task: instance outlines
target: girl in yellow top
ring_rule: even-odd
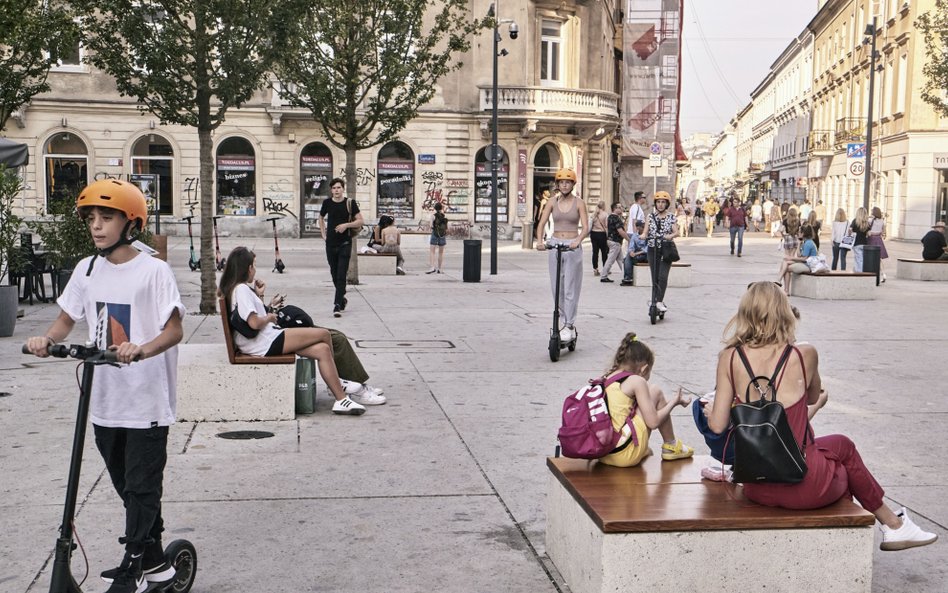
[[[668,461],[691,457],[694,452],[693,448],[686,446],[675,436],[671,415],[672,410],[677,406],[687,407],[691,401],[690,396],[683,395],[680,386],[674,398],[666,400],[662,390],[647,383],[654,364],[654,354],[649,347],[639,341],[635,333],[630,331],[622,340],[616,352],[612,366],[605,375],[606,379],[624,371],[633,374],[620,382],[615,382],[606,388],[606,397],[614,428],[632,434],[626,423],[632,414],[631,424],[635,432],[630,444],[623,449],[599,459],[606,464],[621,467],[631,467],[637,465],[651,454],[648,443],[651,431],[658,429],[663,439],[662,459]]]

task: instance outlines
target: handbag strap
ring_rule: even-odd
[[[739,344],[735,349],[743,364],[751,380],[745,393],[745,399],[749,404],[749,391],[751,384],[755,387],[763,400],[765,397],[765,392],[758,380],[766,376],[757,376],[752,369],[742,348]],[[776,401],[776,391],[779,386],[780,382],[778,378],[792,350],[794,349],[792,345],[788,344],[783,351],[773,372],[769,379],[769,383],[773,388],[771,395],[771,401]]]

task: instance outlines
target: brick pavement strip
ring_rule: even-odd
[[[602,371],[623,332],[634,329],[657,353],[654,380],[667,389],[679,384],[698,394],[710,390],[721,333],[748,281],[773,279],[778,265],[777,240],[750,232],[742,259],[729,257],[725,235],[679,240],[683,260],[693,264],[693,287],[669,290],[667,319],[654,327],[647,323],[647,289],[600,284],[588,270],[580,306],[578,350],[551,364],[546,349],[552,307],[544,254],[521,250],[518,243],[501,243],[498,276],[487,275],[486,240],[482,283],[461,283],[461,241],[449,241],[444,275],[428,275],[426,237],[404,237],[408,276],[366,277],[350,291],[350,304],[343,319],[331,319],[331,287],[320,240],[281,240],[286,274],[271,274],[272,244],[267,238],[245,239],[257,253],[270,292],[278,291],[328,325],[342,329],[354,339],[397,346],[359,349],[374,384],[385,388],[389,403],[358,418],[333,417],[323,388],[315,415],[293,421],[264,423],[179,424],[172,429],[165,495],[166,541],[185,536],[196,544],[201,562],[195,592],[243,590],[290,591],[556,591],[544,552],[545,456],[552,454],[561,398],[587,378]],[[948,284],[897,280],[895,258],[917,256],[918,244],[889,241],[888,280],[875,301],[817,301],[793,298],[803,317],[797,338],[817,344],[831,401],[814,422],[817,433],[844,432],[852,437],[894,504],[910,507],[923,527],[945,536],[948,514],[942,499],[948,480],[948,459],[937,453],[948,412],[943,383]],[[43,332],[59,310],[53,305],[26,305],[13,337],[0,340],[0,405],[0,558],[0,592],[46,591],[50,557],[60,516],[76,393],[73,364],[25,358],[18,350],[26,336]],[[90,439],[87,444],[77,523],[93,576],[118,560],[121,512]],[[943,543],[899,554],[875,553],[873,591],[942,592],[948,582],[948,554]],[[187,270],[187,238],[170,237],[169,254],[189,314],[185,322],[186,342],[221,344],[219,318],[194,315],[199,297],[198,274]],[[258,441],[224,441],[214,434],[239,429],[270,430],[275,437]],[[683,440],[704,450],[684,410],[675,417]],[[420,348],[417,343],[448,340],[453,348]],[[225,251],[243,241],[228,236],[222,240]],[[179,384],[179,397],[200,397]]]

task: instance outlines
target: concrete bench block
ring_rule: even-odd
[[[394,253],[378,254],[358,254],[358,267],[360,275],[396,275],[396,268],[397,258]]]
[[[898,259],[897,266],[897,278],[901,279],[923,281],[948,281],[948,261],[937,260],[935,261],[930,261],[907,259]]]
[[[621,591],[647,591],[651,593],[681,593],[685,591],[822,591],[827,589],[827,579],[831,577],[833,593],[871,593],[873,530],[872,526],[795,529],[759,529],[617,533],[604,533],[554,475],[550,474],[547,501],[546,551],[573,593],[601,593]],[[686,504],[662,491],[662,484],[651,485],[651,497],[666,497],[665,505]]]
[[[668,276],[668,287],[683,288],[688,288],[692,286],[691,271],[691,264],[677,262],[673,264]],[[635,286],[644,287],[652,287],[650,267],[646,264],[637,264],[633,266],[633,280]]]
[[[822,300],[874,300],[876,296],[876,274],[862,273],[845,273],[811,274],[795,274],[792,280],[791,291],[792,296]]]
[[[183,344],[178,347],[177,417],[179,421],[231,421],[290,420],[295,418],[295,403],[294,390],[295,373],[293,365],[277,364],[248,364],[234,365],[229,363],[225,346],[221,344]]]

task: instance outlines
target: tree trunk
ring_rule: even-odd
[[[346,184],[347,198],[357,202],[356,171],[356,148],[347,144],[345,151],[346,157],[345,178]],[[353,236],[351,244],[351,254],[350,263],[347,275],[347,284],[352,285],[358,285],[359,281],[357,252],[358,246],[358,238]]]
[[[201,294],[200,307],[200,313],[206,315],[216,314],[217,291],[216,282],[212,227],[213,205],[213,179],[212,141],[210,129],[204,129],[198,126],[200,175],[199,180],[200,212],[201,212],[200,227]]]

